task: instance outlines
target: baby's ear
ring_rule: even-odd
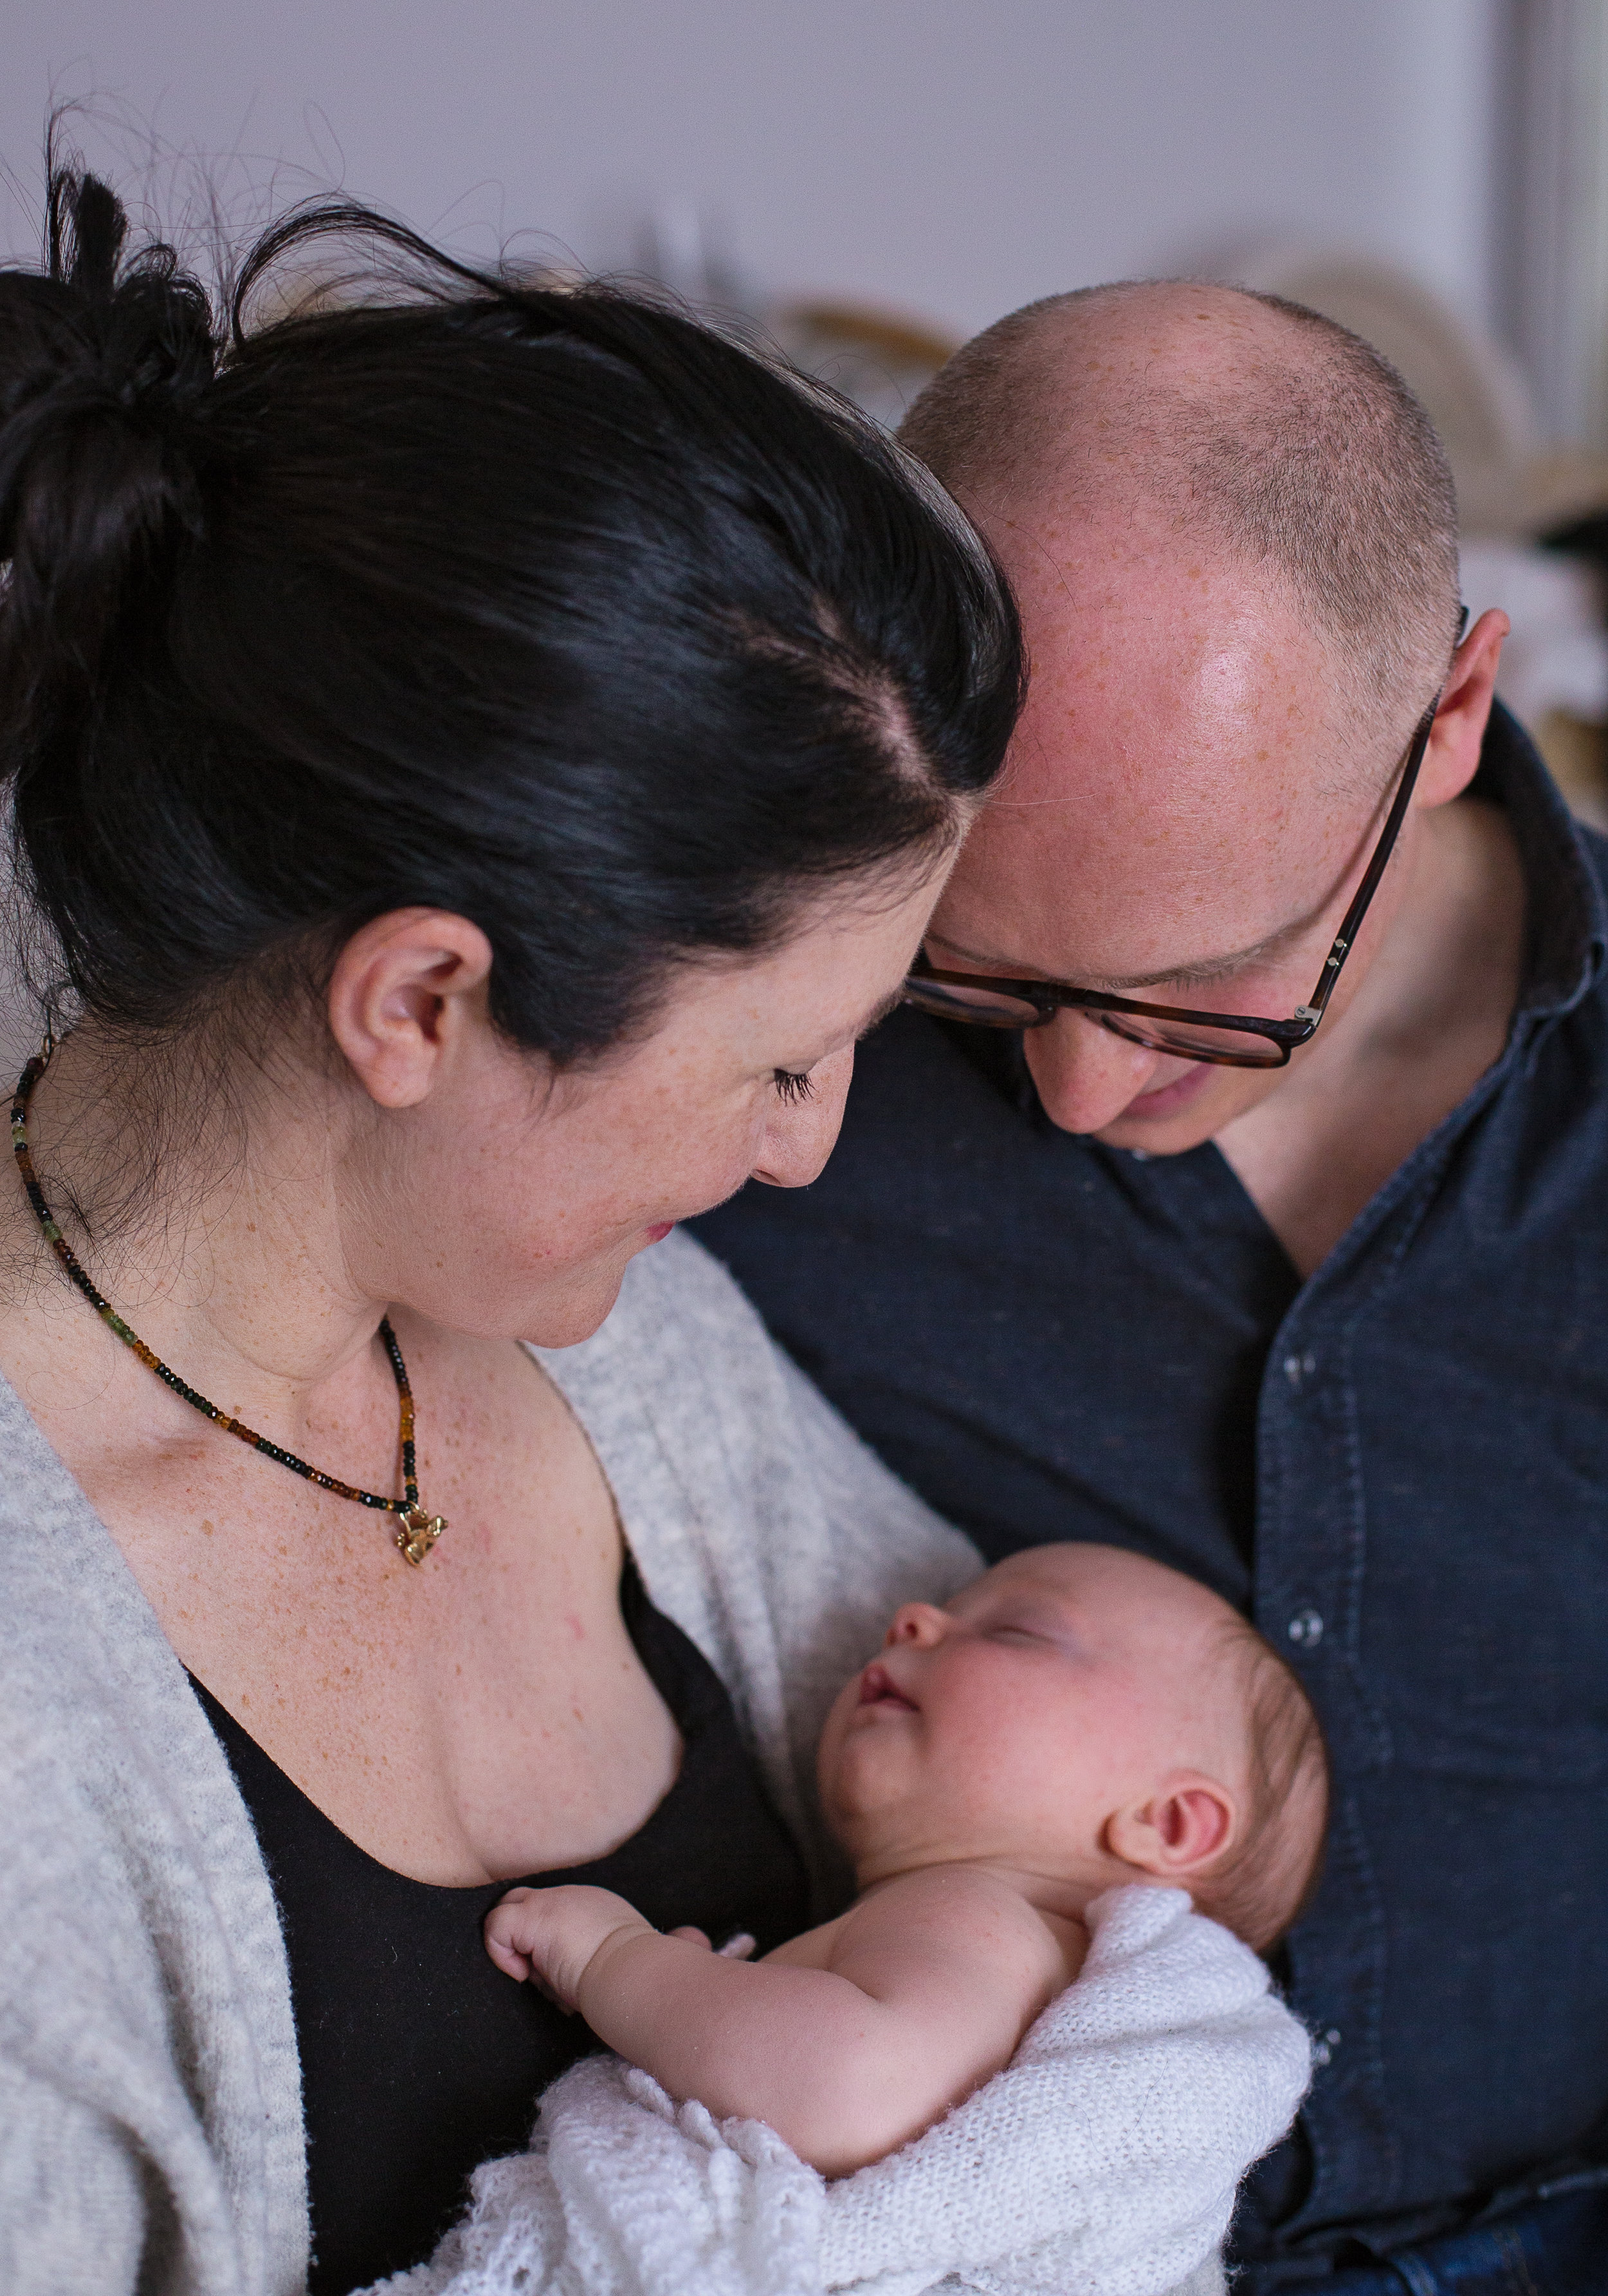
[[[1236,1810],[1234,1797],[1223,1785],[1200,1773],[1176,1773],[1147,1800],[1125,1806],[1106,1821],[1105,1848],[1123,1862],[1161,1881],[1181,1882],[1214,1863],[1227,1847],[1235,1832]]]

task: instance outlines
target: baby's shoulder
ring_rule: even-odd
[[[886,1940],[903,1951],[1008,1972],[1046,1997],[1073,1981],[1087,1948],[1087,1935],[1081,1923],[1062,1917],[1038,1906],[1019,1883],[988,1869],[960,1864],[921,1868],[879,1884],[857,1901],[836,1926],[832,1959],[875,1951]]]

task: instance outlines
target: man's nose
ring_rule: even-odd
[[[854,1048],[850,1046],[818,1062],[810,1072],[808,1096],[790,1102],[777,1099],[752,1170],[752,1177],[767,1184],[785,1187],[807,1186],[818,1177],[836,1144],[853,1070]]]
[[[913,1602],[901,1606],[895,1615],[885,1637],[885,1647],[905,1644],[928,1648],[938,1643],[953,1622],[948,1614],[935,1605],[922,1602]]]
[[[1045,1111],[1058,1128],[1077,1134],[1097,1133],[1117,1119],[1131,1101],[1149,1087],[1163,1056],[1112,1032],[1088,1013],[1064,1010],[1048,1025],[1026,1032],[1023,1041],[1029,1068]]]

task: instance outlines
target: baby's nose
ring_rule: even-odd
[[[895,1616],[887,1633],[886,1646],[904,1644],[928,1648],[940,1639],[949,1622],[948,1614],[935,1605],[916,1602],[902,1605]]]

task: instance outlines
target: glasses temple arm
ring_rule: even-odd
[[[1315,1023],[1322,1015],[1349,948],[1388,865],[1409,805],[1425,755],[1442,694],[1437,693],[1416,728],[1397,793],[1372,858],[1326,957],[1323,973],[1309,1004],[1297,1008],[1295,1018]]]

